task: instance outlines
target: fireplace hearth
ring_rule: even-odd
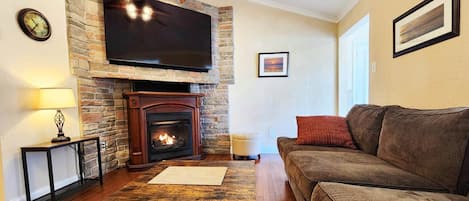
[[[129,162],[128,167],[131,169],[138,169],[150,167],[156,162],[163,160],[184,157],[200,157],[202,152],[202,145],[200,133],[200,98],[204,95],[195,93],[155,92],[130,92],[124,94],[127,100],[128,106],[129,148]]]

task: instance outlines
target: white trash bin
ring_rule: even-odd
[[[233,159],[237,159],[242,158],[248,159],[252,156],[254,156],[258,159],[260,159],[260,143],[259,136],[256,134],[250,134],[246,133],[244,134],[232,134],[232,145]]]

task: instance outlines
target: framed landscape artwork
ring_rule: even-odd
[[[289,56],[289,52],[275,52],[271,53],[259,53],[258,56],[258,77],[288,77],[288,68]]]
[[[414,51],[443,41],[459,35],[460,27],[460,0],[424,0],[424,1],[397,18],[393,22],[393,38],[394,45],[393,56],[394,58]]]

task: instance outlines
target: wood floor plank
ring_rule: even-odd
[[[295,199],[287,181],[282,160],[278,154],[262,154],[261,159],[256,161],[256,199],[259,201],[294,201]],[[131,181],[143,174],[140,172],[129,172],[126,168],[122,168],[109,173],[104,176],[104,185],[100,186],[99,184],[93,185],[76,193],[64,200],[68,201],[98,201],[103,200],[113,193],[117,191]],[[232,160],[230,155],[207,155],[204,160]]]

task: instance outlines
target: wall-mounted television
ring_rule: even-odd
[[[212,45],[211,16],[209,15],[175,6],[154,0],[104,0],[105,35],[106,41],[106,54],[107,58],[111,64],[139,66],[161,68],[167,68],[194,71],[209,71],[212,67]],[[150,13],[150,16],[143,17],[143,15]],[[151,12],[146,9],[150,8]]]

